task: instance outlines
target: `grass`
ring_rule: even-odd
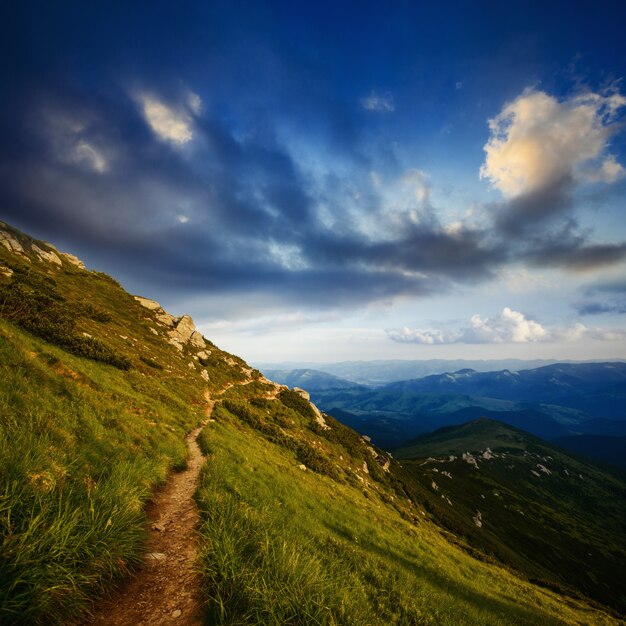
[[[369,480],[351,482],[299,469],[297,454],[226,411],[216,411],[217,420],[204,430],[199,441],[208,455],[197,496],[202,518],[201,535],[203,540],[202,563],[205,580],[209,624],[552,624],[601,624],[614,622],[605,613],[524,582],[503,568],[477,561],[449,541],[412,506],[420,521],[406,521],[390,500],[399,498],[383,485]],[[342,451],[346,467],[356,460]],[[297,422],[292,428],[306,437]],[[400,508],[412,508],[405,501]],[[330,456],[331,447],[323,451]]]
[[[0,540],[0,623],[62,623],[85,610],[90,601],[139,562],[143,541],[143,506],[155,485],[163,482],[170,468],[184,466],[186,460],[185,433],[200,417],[179,399],[177,407],[141,393],[141,374],[129,373],[72,356],[0,321]]]

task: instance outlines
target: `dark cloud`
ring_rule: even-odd
[[[622,302],[607,302],[589,301],[579,302],[574,305],[574,307],[579,314],[584,316],[610,313],[613,314],[622,314],[626,313],[626,298]]]
[[[573,206],[572,195],[574,187],[571,177],[566,177],[552,182],[540,189],[525,193],[515,197],[506,203],[499,204],[493,207],[496,228],[506,237],[514,238],[527,235],[545,227],[546,222],[552,221],[566,213]]]
[[[573,305],[577,312],[581,315],[614,314],[622,314],[626,313],[626,281],[614,281],[589,285],[582,291],[586,297]]]

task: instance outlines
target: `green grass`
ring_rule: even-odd
[[[505,569],[476,560],[444,538],[433,524],[419,514],[418,508],[405,502],[398,508],[412,509],[419,521],[410,522],[403,518],[390,500],[398,497],[378,483],[342,480],[299,469],[297,453],[267,439],[263,431],[251,429],[229,412],[217,412],[217,420],[201,434],[201,445],[208,455],[197,496],[203,521],[200,529],[204,544],[202,560],[208,606],[208,624],[575,624],[613,623],[610,617],[579,602],[523,582]],[[355,461],[343,453],[346,466]]]
[[[0,623],[61,623],[84,610],[91,599],[138,563],[143,545],[143,506],[155,485],[163,482],[169,469],[186,463],[185,433],[200,417],[180,399],[164,401],[142,393],[142,376],[71,356],[0,321],[0,603]]]

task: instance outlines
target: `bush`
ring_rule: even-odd
[[[45,276],[37,274],[33,269],[16,266],[20,269],[15,271],[14,278],[10,283],[0,284],[0,316],[41,338],[59,346],[76,355],[106,363],[123,370],[128,370],[131,366],[130,360],[125,356],[117,354],[114,350],[98,339],[80,335],[74,329],[81,306],[71,308],[65,299],[56,292],[56,282]],[[99,313],[93,306],[93,312]]]

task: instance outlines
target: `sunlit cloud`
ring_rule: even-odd
[[[156,136],[161,140],[180,146],[185,144],[193,139],[193,124],[190,112],[186,106],[175,107],[164,102],[152,94],[141,93],[136,96],[145,120]],[[201,108],[201,100],[196,94],[190,93],[187,104],[192,111],[198,113]]]
[[[466,326],[455,329],[440,328],[428,329],[397,328],[385,330],[388,338],[395,342],[429,345],[448,344],[517,344],[543,342],[577,341],[586,338],[605,341],[622,339],[626,337],[626,332],[619,329],[590,328],[579,322],[567,327],[548,328],[518,311],[505,307],[500,314],[490,317],[483,317],[478,314],[473,315]]]
[[[487,157],[480,171],[481,177],[487,179],[508,198],[537,192],[565,181],[588,182],[613,182],[624,175],[624,168],[608,150],[609,140],[618,129],[617,114],[626,104],[626,98],[614,91],[606,94],[588,92],[561,101],[542,91],[528,89],[512,102],[508,103],[498,115],[488,121],[491,135],[484,149]]]

